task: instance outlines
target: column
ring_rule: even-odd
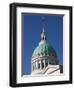
[[[35,67],[34,67],[36,71],[36,63],[35,61],[34,64]]]
[[[38,69],[38,61],[36,61],[36,69]]]
[[[46,66],[45,59],[43,61],[44,65],[44,69]]]
[[[41,68],[41,59],[40,61],[40,70]]]
[[[38,69],[38,59],[37,61],[37,71]]]
[[[40,70],[42,65],[41,64],[41,60],[39,60],[40,68]]]
[[[44,64],[42,59],[41,63],[42,65],[42,70],[44,68]]]
[[[42,59],[41,61],[41,70],[42,68]]]

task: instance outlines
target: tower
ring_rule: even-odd
[[[38,74],[36,75],[45,74],[49,74],[56,70],[59,72],[60,72],[60,65],[58,65],[57,61],[57,57],[56,53],[54,49],[47,41],[47,35],[43,27],[43,30],[41,34],[41,40],[38,45],[35,49],[32,55],[31,62],[31,74],[35,74],[33,75]]]

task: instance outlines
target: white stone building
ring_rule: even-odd
[[[47,41],[46,33],[43,28],[43,31],[41,35],[41,42],[40,40],[39,44],[35,49],[32,55],[31,62],[31,75],[42,75],[42,74],[46,75],[50,74],[48,75],[58,75],[63,73],[63,66],[62,65],[58,65],[58,61],[57,63],[58,59],[56,53],[54,49],[51,45],[49,45]]]

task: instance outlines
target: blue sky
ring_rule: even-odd
[[[34,50],[38,45],[38,43],[40,42],[41,36],[40,38],[42,31],[43,27],[44,28],[47,34],[47,39],[49,44],[53,46],[52,47],[55,49],[58,59],[58,64],[63,64],[63,16],[57,15],[44,15],[28,14],[22,14],[22,52],[23,50],[22,57],[22,65],[23,63],[22,68],[23,74],[28,75],[31,73],[31,57]]]

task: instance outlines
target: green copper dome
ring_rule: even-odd
[[[52,46],[48,45],[48,43],[44,43],[42,44],[41,44],[35,48],[34,53],[33,51],[33,56],[42,54],[49,55],[53,54],[54,56],[56,54],[55,51]]]
[[[39,44],[35,49],[32,55],[32,56],[41,55],[51,55],[51,54],[55,56],[56,56],[55,50],[54,50],[52,46],[47,43],[46,33],[43,28],[43,32],[41,34],[41,42],[40,40]]]

